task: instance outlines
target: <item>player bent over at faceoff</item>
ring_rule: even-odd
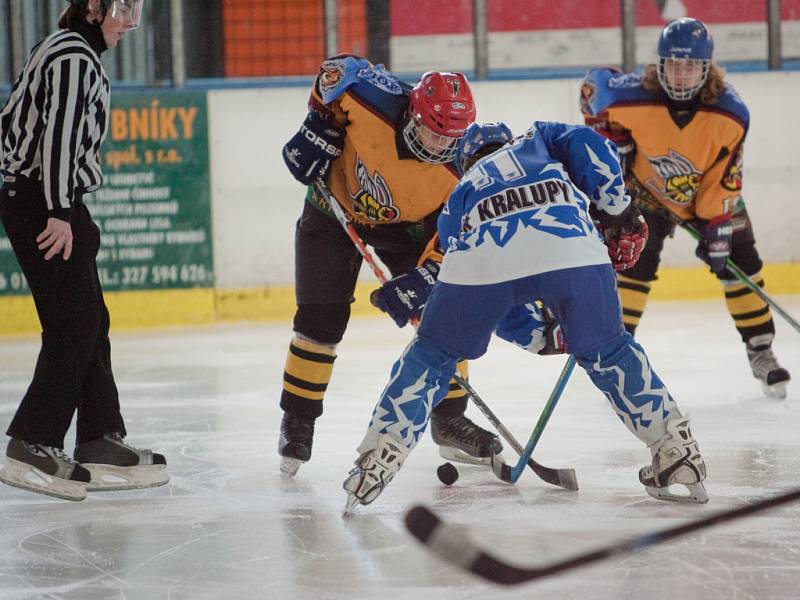
[[[360,456],[343,485],[348,497],[346,509],[373,502],[395,475],[424,432],[430,413],[444,395],[458,358],[476,359],[485,353],[492,331],[508,339],[509,322],[519,315],[519,307],[538,299],[552,311],[562,327],[568,348],[629,430],[651,449],[651,463],[639,471],[639,479],[654,498],[705,503],[708,499],[703,483],[707,471],[689,427],[688,414],[684,416],[651,365],[643,348],[624,330],[613,270],[632,267],[647,239],[647,226],[625,191],[615,145],[586,127],[536,121],[524,135],[513,140],[506,124],[472,125],[460,142],[456,161],[464,174],[438,219],[439,234],[446,251],[438,281],[433,287],[416,336],[393,367],[390,380],[374,410],[370,425],[358,451]],[[682,483],[689,495],[672,494],[668,486]],[[598,226],[590,218],[590,205]]]
[[[385,69],[357,56],[343,55],[324,61],[312,89],[308,114],[299,132],[284,146],[283,157],[294,178],[306,185],[322,179],[347,213],[360,237],[371,247],[394,276],[406,275],[395,280],[390,293],[378,292],[387,303],[405,303],[417,315],[427,299],[427,280],[434,281],[442,255],[433,249],[437,215],[459,180],[453,163],[457,140],[474,120],[475,108],[469,85],[463,73],[427,72],[413,88]],[[322,197],[309,190],[295,236],[295,265],[297,308],[294,319],[294,335],[287,354],[280,405],[284,413],[278,445],[282,472],[292,475],[311,458],[315,423],[323,413],[323,401],[332,376],[339,343],[343,338],[350,316],[350,308],[362,258]],[[490,455],[503,447],[496,435],[479,427],[466,416],[467,396],[453,380],[447,396],[433,416],[431,428],[442,455],[450,459],[488,464]],[[466,378],[466,362],[458,366]]]

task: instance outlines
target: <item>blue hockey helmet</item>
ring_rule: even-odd
[[[456,151],[455,164],[460,177],[464,174],[475,161],[478,154],[489,145],[502,146],[513,139],[513,135],[508,125],[502,121],[495,123],[472,123],[460,139]]]
[[[661,33],[658,44],[658,53],[659,59],[657,71],[659,81],[666,94],[672,99],[682,101],[689,100],[698,93],[707,79],[714,49],[713,39],[706,25],[701,21],[691,18],[681,18],[672,21],[665,26]]]

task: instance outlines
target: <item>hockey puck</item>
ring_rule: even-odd
[[[437,476],[442,483],[448,486],[453,485],[458,480],[459,474],[456,468],[453,464],[447,462],[437,467]]]

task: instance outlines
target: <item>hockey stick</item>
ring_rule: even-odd
[[[615,556],[635,552],[654,545],[722,523],[750,515],[800,499],[799,488],[735,509],[731,509],[678,526],[637,536],[627,541],[613,543],[603,548],[535,567],[517,567],[487,553],[475,543],[467,533],[442,521],[426,507],[417,506],[408,511],[405,518],[406,528],[424,545],[444,559],[492,582],[505,585],[516,585],[580,567]]]
[[[800,324],[794,319],[775,301],[761,288],[729,258],[726,258],[726,269],[739,280],[743,284],[770,306],[794,328],[800,334]],[[672,220],[684,229],[697,241],[702,241],[703,237],[697,229],[690,223],[675,217]]]
[[[389,279],[377,263],[359,235],[348,216],[337,200],[329,190],[324,182],[318,180],[313,183],[314,189],[329,205],[336,218],[342,226],[361,255],[381,284],[386,283]],[[517,453],[522,453],[522,446],[494,414],[466,380],[457,372],[453,377],[472,399],[473,402]],[[545,482],[570,490],[578,490],[576,475],[573,469],[555,469],[544,466],[533,460],[529,453],[526,460],[529,467]],[[493,460],[492,468],[496,475],[505,481],[510,481],[511,474],[506,470],[500,468],[504,466],[509,469],[508,465],[502,465],[496,468]]]
[[[531,456],[537,444],[574,369],[577,360],[571,354],[565,364],[547,401],[538,421],[533,430],[526,446],[522,452],[516,465],[512,467],[506,464],[492,464],[495,474],[501,479],[509,483],[515,483],[521,475],[527,461],[531,460]],[[577,481],[574,488],[577,489]]]

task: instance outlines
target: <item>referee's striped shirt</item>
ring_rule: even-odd
[[[109,82],[99,58],[104,45],[95,49],[79,32],[66,29],[54,32],[32,49],[24,69],[15,83],[8,101],[0,113],[0,172],[6,175],[23,176],[41,182],[50,216],[68,220],[75,194],[97,190],[102,183],[102,174],[97,153],[108,128],[110,95]]]

